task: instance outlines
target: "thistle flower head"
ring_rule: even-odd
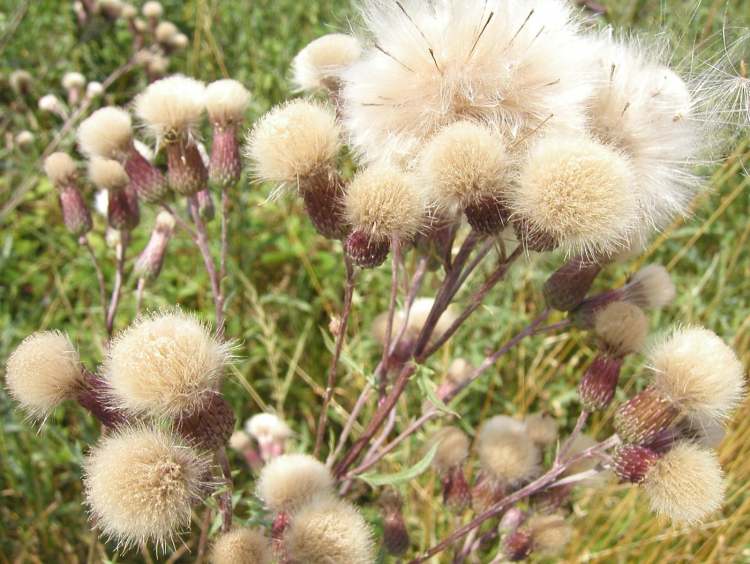
[[[151,19],[156,19],[160,18],[163,14],[163,7],[161,3],[154,0],[150,0],[143,4],[142,13],[144,17]]]
[[[331,496],[320,496],[300,510],[294,517],[289,528],[284,535],[284,545],[288,552],[291,562],[295,564],[309,563],[314,564],[370,564],[375,561],[376,555],[370,528],[356,507],[347,501],[336,499]]]
[[[100,82],[96,81],[90,81],[86,87],[86,98],[91,99],[101,96],[104,92],[104,87]]]
[[[175,24],[169,21],[162,21],[156,26],[154,35],[158,43],[165,45],[169,45],[174,37],[179,33],[179,30]]]
[[[230,124],[241,122],[250,100],[250,92],[238,81],[230,79],[224,79],[210,83],[206,89],[206,107],[209,118],[213,123]]]
[[[65,90],[82,90],[86,84],[86,79],[84,75],[78,72],[68,72],[63,75],[61,82],[61,84]]]
[[[368,162],[412,157],[430,137],[444,126],[467,118],[502,126],[513,137],[521,137],[541,127],[581,128],[585,125],[582,105],[590,90],[586,80],[581,80],[581,45],[570,7],[565,2],[554,0],[507,2],[500,0],[449,0],[437,3],[420,0],[391,3],[372,0],[363,3],[364,22],[373,39],[361,59],[344,72],[345,119],[354,146]]]
[[[211,564],[272,564],[272,554],[271,543],[261,530],[244,527],[240,527],[220,535],[213,545],[211,553]]]
[[[62,401],[74,397],[78,389],[83,382],[82,368],[77,352],[67,336],[57,331],[44,331],[35,333],[25,338],[9,357],[6,367],[6,384],[11,395],[32,417],[43,418]]]
[[[605,348],[616,356],[622,356],[639,352],[644,346],[648,332],[648,320],[644,312],[637,306],[628,302],[618,301],[606,305],[594,314],[594,332],[604,344]]]
[[[558,426],[554,417],[543,413],[534,413],[527,416],[524,420],[525,429],[530,439],[535,443],[541,446],[546,446],[554,443],[558,437]]]
[[[135,113],[140,118],[156,138],[167,141],[180,136],[191,133],[197,126],[202,116],[205,106],[205,87],[202,82],[182,75],[173,75],[150,84],[145,91],[138,95],[135,100]]]
[[[175,49],[185,49],[189,44],[189,39],[187,35],[183,33],[178,33],[173,35],[169,43],[169,46]]]
[[[624,288],[624,299],[644,309],[659,309],[671,303],[676,295],[676,289],[666,268],[658,264],[650,264],[634,274]]]
[[[442,428],[431,437],[430,442],[431,445],[438,445],[435,455],[432,461],[432,465],[438,473],[444,474],[461,465],[468,459],[470,441],[467,435],[457,427],[448,426]]]
[[[511,209],[525,221],[530,237],[537,233],[544,234],[568,252],[589,256],[612,253],[627,244],[637,219],[638,205],[631,188],[633,179],[630,165],[622,155],[611,149],[587,138],[566,135],[545,137],[532,148],[515,187],[510,194]]]
[[[23,148],[27,148],[33,143],[35,138],[32,132],[28,130],[21,130],[15,137],[15,142],[18,147]]]
[[[125,170],[121,164],[115,160],[99,157],[94,157],[89,161],[88,174],[90,179],[94,185],[101,189],[105,189],[109,191],[116,191],[123,190],[129,182],[129,178]]]
[[[33,77],[28,71],[21,69],[17,69],[10,73],[9,82],[11,88],[16,94],[21,95],[28,94],[33,83]]]
[[[695,524],[702,521],[709,515],[721,507],[725,491],[722,469],[714,452],[688,442],[681,442],[671,449],[651,467],[642,484],[648,497],[652,511],[660,515],[665,515],[677,523]]]
[[[88,456],[84,465],[84,480],[86,500],[93,520],[105,535],[114,539],[119,546],[127,548],[146,542],[153,542],[162,550],[174,543],[175,535],[189,526],[192,506],[199,498],[210,463],[183,443],[175,436],[163,430],[136,427],[121,429],[101,440]]]
[[[264,466],[257,483],[257,495],[273,512],[292,512],[299,509],[319,494],[327,495],[333,493],[333,479],[328,468],[319,461],[311,456],[303,454],[286,454],[273,459]]]
[[[66,153],[60,152],[55,152],[48,156],[44,162],[44,169],[46,174],[52,183],[58,188],[64,187],[76,179],[77,175],[77,169],[75,161]]]
[[[359,41],[353,36],[337,33],[325,35],[314,40],[301,50],[294,59],[292,69],[294,82],[298,89],[309,91],[321,89],[335,90],[341,73],[361,56],[361,47]]]
[[[538,469],[540,458],[539,448],[530,440],[523,423],[506,416],[495,416],[486,421],[482,426],[478,435],[477,448],[482,469],[487,475],[495,481],[506,484],[514,484],[525,480],[535,475]]]
[[[176,311],[141,318],[116,337],[108,353],[105,364],[105,375],[110,391],[112,403],[123,409],[134,413],[171,418],[181,414],[197,411],[219,384],[224,368],[230,357],[230,346],[217,340],[206,326],[190,315]]]
[[[38,107],[40,110],[57,114],[61,116],[64,116],[66,112],[65,107],[58,97],[52,94],[47,94],[40,98],[38,102]]]
[[[529,531],[532,541],[533,550],[543,554],[550,555],[559,554],[571,539],[573,530],[571,526],[562,514],[553,514],[549,515],[535,514],[527,521],[525,526]]]
[[[387,165],[375,165],[359,173],[352,182],[345,196],[345,206],[348,223],[356,230],[362,231],[372,239],[379,240],[389,240],[394,236],[403,241],[409,241],[423,225],[425,214],[425,199],[411,176],[394,167]]]
[[[123,3],[122,7],[122,11],[121,16],[126,20],[132,20],[138,16],[138,12],[137,8],[133,4],[127,3]]]
[[[115,107],[105,107],[96,111],[80,124],[77,133],[78,146],[83,153],[89,157],[98,156],[114,159],[119,157],[131,149],[133,141],[132,121],[128,112],[123,109]]]
[[[689,417],[697,421],[705,420],[724,421],[742,399],[745,391],[744,368],[734,351],[719,337],[711,331],[701,328],[682,328],[677,330],[650,351],[649,356],[649,364],[653,371],[653,382],[655,387],[661,391]]]
[[[246,431],[252,436],[257,439],[268,438],[275,440],[283,440],[292,436],[293,432],[283,419],[276,415],[271,413],[258,413],[249,418],[246,422],[245,427]]]

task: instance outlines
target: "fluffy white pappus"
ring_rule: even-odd
[[[159,80],[149,85],[146,90],[137,96],[135,100],[135,113],[155,137],[161,138],[165,135],[180,135],[188,133],[194,133],[202,117],[206,101],[205,97],[206,91],[205,85],[201,81],[181,75],[174,75]]]
[[[77,139],[80,150],[89,157],[98,156],[109,158],[119,158],[132,147],[133,140],[132,121],[130,115],[126,110],[116,107],[104,107],[94,112],[79,125],[77,132]]]
[[[428,443],[430,447],[438,445],[435,455],[432,461],[433,468],[439,473],[444,474],[463,464],[468,459],[470,442],[469,438],[459,427],[447,426],[436,432],[430,439]]]
[[[644,309],[660,309],[672,303],[676,296],[676,288],[669,273],[664,266],[657,264],[650,264],[635,273],[624,287],[624,299]]]
[[[249,133],[246,141],[245,152],[246,156],[252,163],[254,176],[259,180],[296,185],[300,178],[310,176],[333,164],[340,148],[339,129],[334,110],[322,104],[304,100],[292,100],[274,108],[257,121]]]
[[[573,531],[573,527],[569,524],[564,515],[556,513],[547,515],[541,514],[536,514],[529,518],[525,526],[531,535],[533,550],[546,555],[559,555],[572,537]]]
[[[315,564],[371,564],[376,561],[376,554],[372,531],[356,507],[347,501],[328,496],[319,496],[299,511],[294,517],[284,536],[284,545],[288,552],[291,562]]]
[[[129,412],[162,418],[171,418],[199,410],[211,394],[218,388],[226,365],[230,359],[231,344],[220,341],[212,334],[207,326],[190,315],[177,311],[143,317],[115,337],[105,360],[103,370],[112,404]]]
[[[541,446],[545,446],[553,444],[558,439],[558,427],[557,422],[553,416],[542,413],[534,413],[528,415],[524,420],[526,432],[531,440],[535,443]]]
[[[653,384],[660,390],[691,419],[697,422],[708,420],[719,422],[726,420],[731,413],[742,401],[745,391],[745,373],[743,365],[733,350],[719,337],[713,332],[703,328],[679,328],[652,349],[649,354],[649,365],[653,372]]]
[[[104,92],[104,88],[101,82],[96,81],[92,81],[87,84],[86,91],[86,98],[92,99],[101,96]]]
[[[157,42],[169,45],[174,37],[179,34],[179,30],[175,24],[169,21],[161,21],[156,27],[154,33]]]
[[[507,173],[509,169],[510,161],[505,142],[500,133],[489,127],[468,121],[462,120],[443,128],[432,138],[419,157],[419,175],[437,209],[451,211],[464,209],[468,206],[488,200],[504,201],[508,182]]]
[[[39,99],[38,106],[40,110],[62,115],[66,114],[65,106],[54,94],[48,94]]]
[[[214,542],[211,553],[211,564],[270,564],[273,560],[273,553],[270,540],[264,534],[262,530],[245,527],[239,527],[220,535]]]
[[[209,459],[199,454],[170,432],[141,426],[121,429],[103,438],[87,457],[84,464],[84,482],[86,501],[93,521],[105,536],[114,540],[119,548],[127,549],[148,542],[153,542],[159,552],[173,546],[178,534],[190,526],[192,506],[199,500],[209,474]]]
[[[361,230],[377,240],[389,240],[394,236],[405,242],[415,236],[424,225],[427,212],[427,203],[424,191],[419,186],[414,176],[404,172],[395,166],[384,164],[377,164],[369,167],[357,174],[351,183],[344,197],[345,213],[348,223],[355,229]]]
[[[24,339],[7,359],[5,381],[11,397],[21,405],[25,411],[35,418],[42,418],[49,414],[59,403],[74,396],[83,382],[82,367],[76,350],[67,336],[57,331],[45,331],[32,334]]]
[[[603,142],[612,145],[625,153],[631,161],[636,183],[633,188],[638,197],[642,221],[638,235],[645,240],[656,229],[663,228],[677,216],[687,212],[688,205],[703,183],[695,173],[695,166],[711,152],[708,146],[715,135],[703,135],[705,125],[695,111],[695,98],[685,80],[661,62],[662,57],[657,53],[652,53],[637,41],[619,41],[605,36],[593,41],[592,51],[595,55],[594,66],[598,74],[597,85],[590,104],[590,126],[593,134]]]
[[[649,499],[651,510],[658,514],[667,516],[676,523],[685,524],[695,524],[703,521],[711,514],[720,509],[724,499],[725,489],[722,469],[714,451],[700,447],[687,441],[678,444],[657,461],[648,472],[642,485]]]
[[[163,7],[161,3],[154,0],[150,0],[143,4],[142,11],[142,15],[150,19],[156,19],[160,18],[163,14]]]
[[[254,415],[247,420],[245,424],[246,431],[252,436],[257,439],[266,438],[270,438],[274,440],[281,440],[286,439],[292,436],[292,431],[283,419],[276,415],[271,413],[260,413]]]
[[[620,153],[583,135],[547,135],[532,147],[521,170],[518,181],[509,192],[509,202],[513,213],[524,220],[532,234],[538,232],[553,239],[565,252],[587,256],[607,255],[627,246],[639,222],[639,204],[633,189],[634,178],[631,163]]]
[[[82,90],[86,84],[86,79],[84,75],[79,72],[68,72],[63,75],[61,82],[61,84],[65,90]]]
[[[129,182],[129,178],[124,168],[118,161],[111,159],[95,156],[89,161],[88,170],[88,175],[93,184],[101,189],[112,190],[121,190],[125,188]]]
[[[206,89],[206,107],[210,120],[215,123],[227,124],[230,123],[241,122],[250,100],[250,93],[239,81],[231,79],[222,79],[209,84]]]
[[[594,315],[594,332],[601,340],[609,351],[617,356],[622,356],[639,352],[645,344],[649,329],[648,320],[642,309],[634,304],[622,301],[615,301],[596,311]]]
[[[434,298],[422,297],[415,299],[409,312],[408,318],[405,310],[398,310],[394,315],[392,337],[399,336],[405,321],[406,325],[404,336],[405,341],[417,339],[425,324],[434,305]],[[454,303],[447,307],[438,320],[433,331],[432,339],[438,338],[450,327],[460,314]],[[372,331],[375,339],[381,344],[385,344],[385,339],[389,313],[385,312],[376,317],[373,323]]]
[[[590,94],[587,65],[582,64],[588,46],[577,35],[578,26],[569,3],[561,0],[462,0],[389,2],[382,0],[364,0],[362,8],[366,29],[373,40],[360,59],[342,74],[345,121],[354,147],[368,163],[387,158],[410,159],[427,139],[441,128],[457,120],[470,119],[496,124],[512,139],[522,139],[543,127],[581,129],[585,124],[584,102]]]
[[[336,88],[341,72],[359,59],[362,49],[358,39],[350,35],[338,33],[331,33],[323,36],[312,41],[296,55],[292,64],[293,79],[297,88],[302,91],[311,91],[321,89],[327,89],[332,90]]]
[[[55,152],[48,156],[44,162],[44,169],[46,174],[50,180],[55,186],[59,187],[72,181],[77,177],[77,167],[75,161],[67,153],[59,152]]]
[[[477,439],[477,449],[482,470],[491,479],[501,484],[516,484],[532,477],[538,472],[540,461],[540,452],[538,448],[530,438],[523,423],[507,416],[495,416],[485,421],[480,430]]]
[[[266,505],[270,509],[275,512],[293,512],[299,509],[318,495],[333,495],[333,489],[334,481],[328,468],[322,463],[313,457],[305,454],[285,454],[275,458],[263,467],[257,483],[257,495]]]

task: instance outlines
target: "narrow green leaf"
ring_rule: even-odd
[[[409,481],[415,478],[428,469],[436,453],[439,444],[434,444],[424,457],[416,464],[408,467],[400,472],[389,474],[366,473],[357,477],[364,481],[369,485],[373,487],[388,485],[393,485]]]

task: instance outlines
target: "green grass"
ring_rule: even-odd
[[[282,413],[298,433],[295,446],[309,451],[329,355],[324,336],[331,316],[340,310],[343,273],[339,248],[317,237],[293,201],[267,202],[266,188],[243,183],[233,198],[227,334],[238,340],[240,358],[224,388],[240,419],[267,407]],[[29,111],[14,103],[8,87],[0,88],[0,130],[4,133],[30,128],[38,141],[28,154],[0,149],[0,357],[4,360],[22,338],[37,329],[64,328],[91,366],[100,361],[105,340],[91,265],[64,229],[53,190],[40,173],[37,160],[58,123],[35,112],[38,123],[29,122]],[[85,449],[98,437],[98,427],[79,408],[60,408],[40,431],[26,421],[2,390],[0,398],[0,562],[85,561],[93,540],[81,502],[80,466]],[[692,220],[674,226],[650,248],[648,260],[669,265],[679,290],[675,305],[651,318],[654,330],[675,322],[704,324],[732,342],[747,365],[750,358],[750,260],[747,251],[750,234],[750,180],[737,163],[750,157],[747,143],[742,143],[725,166],[714,175],[709,193],[698,200]],[[347,0],[221,0],[167,0],[165,14],[194,39],[190,49],[173,60],[172,69],[208,80],[231,75],[253,91],[252,118],[290,95],[288,63],[303,45],[326,31],[344,29],[353,13]],[[616,486],[575,499],[577,533],[565,559],[573,561],[587,555],[600,562],[716,561],[750,561],[750,421],[750,403],[736,416],[736,428],[721,447],[731,489],[725,512],[699,530],[680,531],[650,516],[638,491]],[[128,46],[126,30],[100,24],[79,37],[68,2],[0,0],[0,72],[22,67],[34,72],[36,96],[55,90],[66,70],[82,70],[90,79],[101,79],[124,61]],[[578,410],[574,384],[595,351],[585,333],[530,338],[460,398],[461,426],[470,431],[487,415],[546,409],[570,425]],[[535,259],[515,272],[430,366],[439,373],[458,355],[477,362],[541,309],[540,286],[555,264],[551,259]],[[695,6],[646,0],[608,1],[610,21],[629,27],[670,28],[689,45],[720,29],[725,11],[732,27],[747,26],[750,1],[706,2],[688,19]],[[356,297],[352,336],[345,350],[345,368],[334,402],[334,429],[345,417],[378,356],[368,330],[373,317],[387,307],[389,268],[363,274]],[[165,270],[145,298],[149,309],[177,303],[210,319],[212,310],[208,280],[193,245],[181,235],[173,241]],[[437,478],[430,472],[402,487],[414,548],[427,548],[455,525],[440,505]],[[419,460],[425,435],[419,434],[383,461],[379,470],[393,473]],[[257,505],[251,500],[252,476],[235,459],[240,500],[237,512],[240,521],[257,519]],[[144,77],[132,72],[116,82],[106,102],[125,105],[144,86]],[[422,401],[414,394],[399,405],[399,422],[407,421]],[[615,283],[637,266],[634,262],[604,274],[600,286]],[[116,326],[125,326],[134,313],[134,297],[127,293]],[[104,254],[102,218],[98,218],[94,246]],[[605,437],[609,416],[595,417],[593,428]],[[9,31],[14,13],[25,5],[27,10],[17,29]],[[627,373],[637,375],[637,363],[630,361]],[[140,233],[133,246],[140,249],[146,236]],[[73,138],[66,138],[62,147],[72,149]],[[149,226],[152,211],[142,221]],[[377,522],[374,510],[365,514]],[[635,377],[627,387],[641,384]]]

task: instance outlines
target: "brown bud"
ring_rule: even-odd
[[[646,443],[653,439],[670,426],[679,417],[679,410],[672,402],[653,387],[648,387],[625,403],[620,406],[615,414],[614,425],[616,431],[623,441],[630,443]]]
[[[214,127],[212,146],[209,167],[209,178],[212,184],[218,188],[228,188],[237,184],[241,176],[242,166],[239,147],[234,126],[230,124],[221,124],[217,123]]]
[[[471,502],[471,491],[465,477],[462,466],[457,466],[446,472],[442,479],[444,503],[453,510],[458,512],[468,507]]]
[[[544,286],[543,292],[548,306],[559,311],[570,311],[577,307],[584,299],[595,279],[601,270],[601,265],[579,257],[575,257],[568,261],[549,277]]]
[[[613,456],[613,468],[618,477],[623,481],[639,484],[644,481],[649,470],[659,459],[662,456],[648,447],[637,445],[623,445],[616,450]]]
[[[503,229],[508,222],[510,217],[510,212],[507,207],[499,200],[492,198],[486,198],[467,207],[464,212],[471,227],[477,232],[488,235],[494,235]]]
[[[521,217],[513,221],[513,226],[516,236],[522,245],[529,251],[542,253],[551,251],[557,248],[558,244],[553,236],[537,229],[533,229],[529,222]]]
[[[198,148],[194,141],[183,136],[172,142],[167,144],[166,148],[168,167],[169,184],[174,191],[181,195],[192,196],[207,186],[208,173]]]
[[[519,528],[506,536],[503,542],[503,550],[505,555],[509,561],[521,561],[526,559],[532,551],[532,545],[533,541],[531,533],[525,529]]]
[[[117,230],[124,231],[129,231],[135,228],[138,224],[140,220],[140,214],[137,199],[134,193],[128,191],[128,185],[121,188],[113,188],[108,190],[108,222],[111,227]]]
[[[232,408],[224,398],[218,393],[210,393],[204,405],[197,411],[178,417],[175,423],[176,430],[191,443],[202,449],[213,451],[226,444],[234,428],[235,418]]]
[[[345,251],[356,265],[365,268],[374,268],[382,264],[387,258],[390,248],[390,242],[387,240],[374,240],[367,234],[359,230],[354,230],[348,237],[345,242]]]
[[[343,183],[336,170],[324,169],[317,173],[300,179],[299,189],[304,202],[306,211],[317,231],[326,238],[333,239],[343,239],[349,230],[345,220],[343,196],[344,192]]]
[[[149,280],[153,280],[157,278],[161,270],[169,241],[173,233],[175,219],[169,212],[163,211],[158,214],[155,225],[148,243],[137,259],[134,266],[134,271],[138,276]]]
[[[132,145],[129,151],[123,162],[123,166],[130,180],[130,184],[140,198],[147,202],[152,203],[162,200],[168,192],[168,185],[161,171],[152,164]]]
[[[404,554],[410,545],[410,541],[408,533],[402,513],[402,500],[396,491],[392,489],[386,489],[381,495],[379,502],[382,510],[383,520],[383,540],[386,550],[391,554],[397,556]]]
[[[620,370],[622,365],[622,359],[600,354],[594,360],[586,371],[579,384],[578,389],[580,399],[585,411],[605,410],[613,400],[619,379]]]
[[[73,235],[80,236],[84,235],[90,231],[92,227],[92,219],[88,208],[79,190],[75,184],[69,184],[66,186],[62,187],[59,193],[59,198],[64,222],[66,227]]]

